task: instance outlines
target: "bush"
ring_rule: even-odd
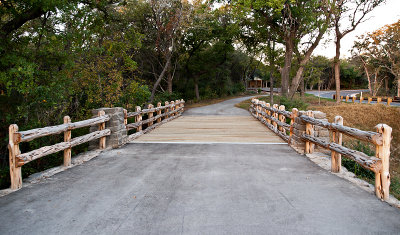
[[[286,110],[287,110],[291,111],[293,108],[297,108],[299,110],[307,110],[308,106],[309,105],[300,99],[294,99],[292,100],[286,97],[280,96],[274,96],[274,100],[276,100],[280,105],[284,105]]]
[[[182,94],[178,92],[174,92],[170,93],[168,92],[164,92],[156,95],[154,100],[155,104],[153,105],[155,105],[159,102],[161,102],[163,106],[164,104],[164,102],[167,101],[173,101],[182,99]]]

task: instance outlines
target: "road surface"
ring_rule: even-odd
[[[141,143],[132,143],[120,148],[104,152],[97,158],[53,176],[46,180],[0,198],[0,234],[216,234],[398,234],[400,230],[400,210],[391,206],[349,182],[332,174],[316,165],[307,158],[298,154],[287,145],[277,144],[241,144],[225,143],[221,144]],[[243,111],[232,106],[242,99],[235,99],[216,104],[214,108],[204,107],[190,110],[186,115],[224,115],[223,110],[226,109],[228,115],[244,115]]]

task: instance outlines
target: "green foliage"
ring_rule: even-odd
[[[307,110],[308,106],[309,105],[300,99],[292,99],[282,96],[274,96],[274,100],[275,102],[281,104],[279,105],[284,105],[286,110],[293,110],[291,109],[296,108],[299,110]]]
[[[371,181],[375,178],[374,173],[361,167],[359,164],[352,160],[343,157],[342,160],[342,165],[347,169],[355,174],[356,176],[367,179]],[[362,152],[370,156],[374,156],[376,154],[375,153],[369,146],[362,142],[358,140],[356,141],[348,141],[343,143],[343,145],[351,149]]]

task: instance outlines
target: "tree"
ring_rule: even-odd
[[[336,88],[336,102],[339,103],[341,102],[340,95],[340,58],[341,40],[349,33],[355,30],[358,25],[363,22],[368,13],[369,13],[376,7],[385,2],[385,0],[336,0],[335,5],[335,10],[333,11],[335,36],[336,37],[335,44],[336,50],[336,54],[334,60],[334,72]],[[342,19],[346,19],[347,21],[345,24]]]
[[[378,81],[382,83],[381,79],[377,79],[376,76],[380,73],[382,73],[382,68],[393,75],[397,85],[397,96],[400,96],[400,24],[400,20],[393,24],[387,25],[375,31],[359,37],[359,41],[356,42],[353,51],[358,54],[359,57],[362,61],[363,66],[366,72],[370,84],[372,83],[368,69],[374,68],[373,74],[375,75],[374,81]],[[388,79],[386,75],[384,80]],[[371,84],[370,89],[372,90]]]
[[[332,0],[321,1],[319,0],[301,0],[295,1],[273,0],[268,1],[258,0],[240,0],[238,1],[232,1],[233,6],[241,9],[242,15],[249,17],[252,15],[260,15],[266,25],[268,25],[272,31],[278,35],[278,41],[285,45],[285,56],[284,65],[281,70],[281,75],[282,95],[293,97],[301,81],[304,68],[311,56],[315,48],[316,48],[330,24],[332,7]],[[294,52],[302,56],[295,74],[290,84],[290,74]]]

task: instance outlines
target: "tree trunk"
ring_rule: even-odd
[[[300,96],[303,97],[304,97],[305,89],[304,78],[302,75],[300,85]]]
[[[170,54],[167,59],[166,63],[162,71],[153,87],[150,99],[150,102],[153,103],[155,95],[156,90],[165,74],[167,71],[168,70],[171,59],[172,56]]]
[[[281,92],[282,96],[287,96],[289,87],[290,73],[291,66],[292,62],[294,47],[294,43],[292,38],[291,37],[287,37],[285,41],[286,41],[285,46],[286,47],[285,54],[284,67],[282,68],[281,77]]]
[[[334,75],[335,79],[336,95],[336,102],[338,105],[341,101],[340,96],[340,55],[341,39],[340,35],[336,35],[336,54],[334,60]]]
[[[196,99],[199,100],[200,100],[199,86],[199,82],[197,77],[195,77],[194,82],[194,92],[196,95]]]
[[[389,96],[389,91],[388,82],[389,84],[388,80],[388,76],[385,76],[385,81],[384,79],[385,85],[385,95],[388,96]]]
[[[398,75],[397,78],[398,78],[397,83],[397,97],[400,97],[400,75]]]
[[[172,82],[173,78],[171,72],[171,70],[168,74],[168,93],[171,94],[172,92]]]

